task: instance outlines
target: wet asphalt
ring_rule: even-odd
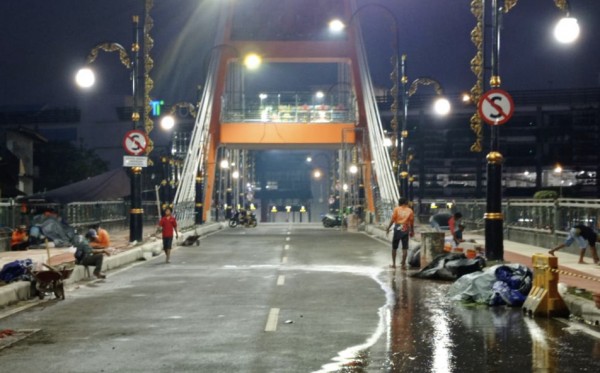
[[[48,301],[0,320],[0,329],[37,329],[36,333],[0,351],[0,366],[21,372],[405,372],[600,372],[600,330],[566,320],[528,318],[517,308],[469,306],[450,301],[446,296],[450,283],[410,278],[411,271],[389,269],[389,244],[375,240],[364,234],[323,228],[317,225],[261,224],[256,228],[228,228],[201,239],[201,246],[181,247],[172,253],[172,264],[165,264],[162,256],[109,274],[105,281],[83,283],[69,290],[65,301]]]

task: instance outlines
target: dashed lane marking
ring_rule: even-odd
[[[287,243],[284,247],[284,250],[289,250],[289,246]]]
[[[279,275],[277,279],[277,286],[283,286],[285,282],[285,276],[283,275]]]
[[[277,327],[279,313],[280,309],[278,308],[272,308],[269,313],[265,329],[265,332],[272,332],[276,331]]]
[[[286,264],[288,260],[287,256],[284,256],[282,259],[282,264]]]

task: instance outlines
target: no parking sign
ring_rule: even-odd
[[[493,89],[483,94],[478,104],[478,112],[481,118],[487,123],[491,125],[500,125],[506,123],[512,116],[514,112],[514,103],[512,97],[506,91],[499,89]]]

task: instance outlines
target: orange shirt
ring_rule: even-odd
[[[15,230],[12,234],[11,237],[11,241],[10,245],[12,246],[21,243],[27,239],[27,233],[24,231]]]
[[[96,249],[101,248],[106,248],[110,246],[110,237],[108,233],[105,229],[99,228],[97,232],[97,239],[94,241],[89,243],[91,247]]]
[[[407,206],[398,206],[394,208],[392,216],[392,221],[396,224],[406,224],[413,228],[414,222],[414,213],[412,209]]]

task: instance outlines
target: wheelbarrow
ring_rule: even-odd
[[[65,300],[64,281],[70,277],[74,268],[64,268],[58,269],[48,265],[44,264],[49,270],[35,271],[30,271],[31,274],[36,281],[36,286],[37,294],[40,300],[44,299],[46,295],[54,294],[57,299]]]

